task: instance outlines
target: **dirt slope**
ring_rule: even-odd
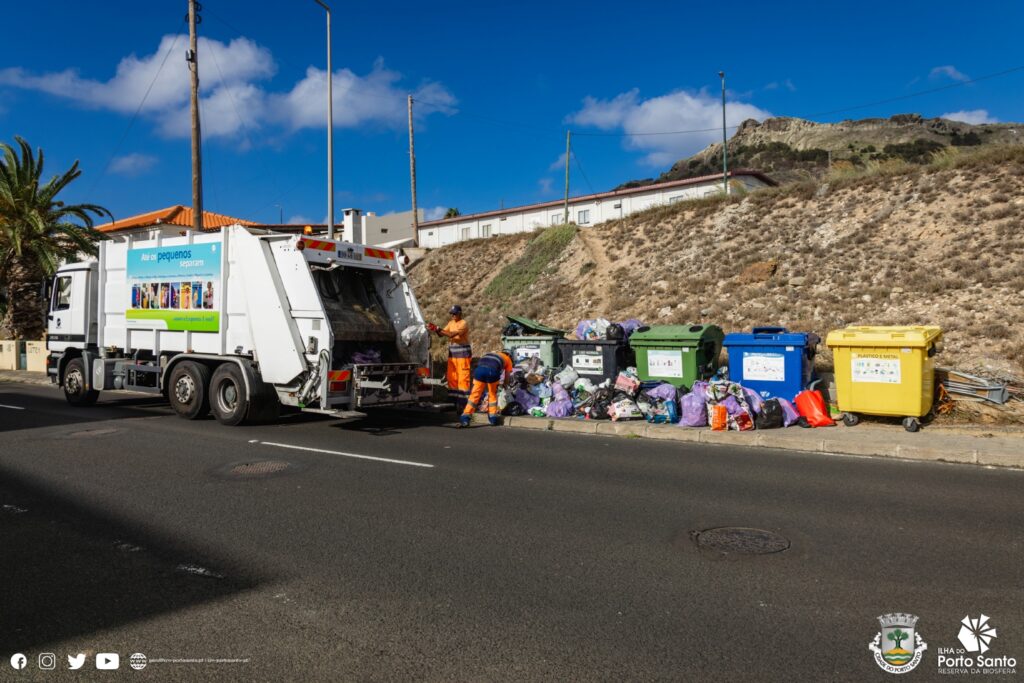
[[[581,229],[532,282],[518,291],[487,295],[483,290],[504,267],[517,263],[536,233],[477,240],[432,251],[411,273],[429,320],[444,321],[444,310],[455,301],[465,306],[477,354],[496,348],[505,314],[521,314],[570,330],[580,318],[600,316],[615,320],[637,317],[649,323],[713,322],[729,331],[750,329],[753,325],[779,325],[820,334],[850,324],[940,324],[946,331],[942,364],[1004,376],[1024,376],[1024,146],[944,156],[929,166],[888,163],[864,171],[757,192],[745,197],[705,200],[661,207],[621,220]]]

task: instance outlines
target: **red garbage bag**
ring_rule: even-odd
[[[830,417],[823,397],[820,392],[813,390],[804,390],[795,396],[794,403],[801,416],[805,417],[809,425],[813,427],[819,427],[834,426],[834,420]]]

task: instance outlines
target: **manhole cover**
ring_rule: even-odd
[[[228,471],[229,475],[237,477],[257,477],[275,474],[282,472],[290,467],[289,462],[281,461],[269,460],[267,461],[261,461],[241,463],[232,466]]]
[[[762,529],[741,527],[718,527],[692,533],[694,540],[700,548],[726,554],[759,555],[777,553],[787,550],[790,546],[790,540],[774,532]]]

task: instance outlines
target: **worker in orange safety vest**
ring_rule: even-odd
[[[447,380],[449,396],[453,399],[457,413],[461,414],[465,407],[470,392],[472,351],[469,339],[469,326],[462,316],[463,311],[461,305],[454,305],[449,309],[450,320],[443,329],[431,324],[427,327],[440,336],[450,339],[447,369]]]
[[[469,427],[472,415],[478,408],[486,390],[488,398],[487,410],[489,422],[493,426],[498,425],[498,384],[504,378],[506,387],[510,381],[513,369],[513,361],[507,350],[497,353],[487,354],[479,359],[473,371],[473,383],[468,402],[460,418],[460,427]]]

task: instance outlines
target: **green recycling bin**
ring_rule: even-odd
[[[634,349],[639,377],[642,381],[663,381],[689,389],[695,381],[710,378],[716,371],[724,337],[722,329],[715,325],[694,324],[655,326],[634,332],[629,341],[630,346]]]
[[[557,341],[565,337],[565,331],[549,327],[529,318],[514,316],[507,316],[509,323],[506,327],[501,338],[502,348],[512,351],[513,361],[517,363],[529,357],[538,357],[545,367],[556,367],[560,365],[561,359]]]

